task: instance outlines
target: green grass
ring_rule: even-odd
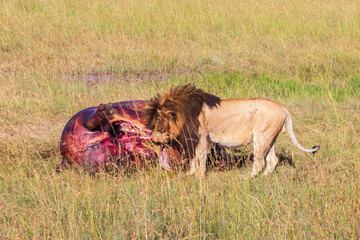
[[[358,239],[360,216],[359,190],[360,182],[360,74],[359,69],[360,9],[357,1],[240,1],[231,0],[223,1],[27,1],[7,1],[0,3],[0,183],[0,238],[9,239],[279,239]],[[103,103],[134,99],[147,99],[175,85],[190,83],[223,98],[267,97],[280,102],[287,106],[292,114],[296,136],[303,146],[322,145],[316,156],[296,150],[287,135],[278,136],[277,153],[283,161],[272,176],[248,179],[252,163],[246,158],[245,165],[221,172],[214,169],[209,170],[205,181],[201,182],[192,177],[181,178],[156,167],[130,175],[104,173],[94,176],[72,168],[58,175],[54,169],[61,160],[59,145],[61,131],[72,115],[85,108]],[[79,74],[96,74],[113,73],[118,80],[86,81]],[[240,154],[248,154],[251,148],[241,148]],[[140,75],[152,81],[140,81]]]
[[[8,102],[2,102],[2,130],[0,180],[1,203],[0,222],[2,236],[13,238],[140,238],[208,238],[212,239],[257,238],[359,238],[358,223],[360,219],[358,196],[360,165],[358,159],[360,154],[358,137],[360,133],[359,96],[359,79],[354,78],[341,87],[327,85],[322,82],[309,84],[290,79],[281,79],[276,77],[218,73],[202,76],[174,77],[165,82],[138,83],[120,82],[116,84],[111,82],[89,87],[86,82],[69,82],[32,76],[22,79],[22,87],[17,85],[16,76],[11,77],[14,81],[9,85]],[[271,176],[252,179],[243,178],[250,173],[251,162],[247,160],[245,166],[222,172],[211,170],[203,184],[192,177],[181,179],[158,168],[140,172],[130,176],[102,174],[94,177],[80,171],[70,170],[60,174],[55,173],[55,167],[61,160],[59,154],[59,139],[61,131],[67,120],[78,110],[101,102],[143,98],[148,99],[159,90],[187,82],[191,82],[222,97],[244,97],[265,96],[286,104],[293,114],[295,131],[300,142],[307,148],[319,143],[322,147],[316,157],[298,151],[291,143],[288,136],[279,136],[277,152],[281,158],[294,160],[295,168],[284,161]],[[38,87],[36,94],[29,91]],[[149,90],[142,94],[143,87]]]

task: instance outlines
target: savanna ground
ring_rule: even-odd
[[[262,0],[258,1],[243,0],[208,1],[200,0],[116,1],[94,0],[83,1],[69,0],[52,1],[51,0],[0,1],[0,239],[196,239],[272,239],[297,238],[330,239],[358,239],[360,235],[360,58],[360,6],[357,0],[335,1]],[[234,165],[225,171],[208,170],[206,181],[201,182],[193,177],[180,178],[157,167],[130,175],[102,173],[95,176],[73,169],[57,174],[54,169],[60,161],[59,142],[62,129],[71,116],[83,108],[103,103],[134,99],[149,99],[159,91],[164,91],[171,86],[190,83],[221,97],[267,97],[283,103],[292,111],[296,136],[302,145],[309,148],[316,144],[322,145],[317,156],[301,152],[294,147],[286,134],[278,137],[277,154],[283,160],[273,175],[267,177],[247,178],[251,168],[251,161],[246,157],[250,150],[244,148],[245,163],[240,168]]]

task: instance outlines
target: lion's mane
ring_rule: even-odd
[[[220,104],[221,100],[219,97],[205,92],[190,84],[187,85],[181,86],[175,88],[171,88],[168,92],[162,95],[159,94],[148,102],[145,108],[144,117],[147,122],[147,126],[152,130],[157,129],[168,133],[172,132],[175,133],[175,139],[171,139],[170,144],[174,147],[183,152],[185,158],[192,158],[199,140],[198,128],[200,127],[199,116],[205,103],[210,108],[216,107]]]

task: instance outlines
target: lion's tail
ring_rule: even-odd
[[[311,149],[307,149],[300,145],[300,144],[297,140],[293,131],[293,124],[292,119],[290,113],[287,114],[286,122],[286,126],[288,134],[291,140],[296,147],[301,150],[305,152],[309,152],[316,153],[320,148],[320,146],[315,146]]]

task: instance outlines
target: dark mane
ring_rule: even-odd
[[[216,107],[220,104],[221,100],[219,97],[205,92],[190,84],[182,86],[179,86],[175,88],[171,88],[168,92],[162,95],[158,95],[152,99],[150,101],[147,105],[144,112],[144,117],[148,124],[148,127],[153,130],[156,126],[164,131],[174,131],[178,133],[173,144],[179,144],[184,149],[178,149],[184,151],[186,157],[191,157],[194,155],[194,151],[198,143],[198,130],[200,123],[198,118],[205,103],[210,108]],[[166,126],[158,126],[158,118],[166,118],[166,121],[173,121],[172,129],[167,129]]]

